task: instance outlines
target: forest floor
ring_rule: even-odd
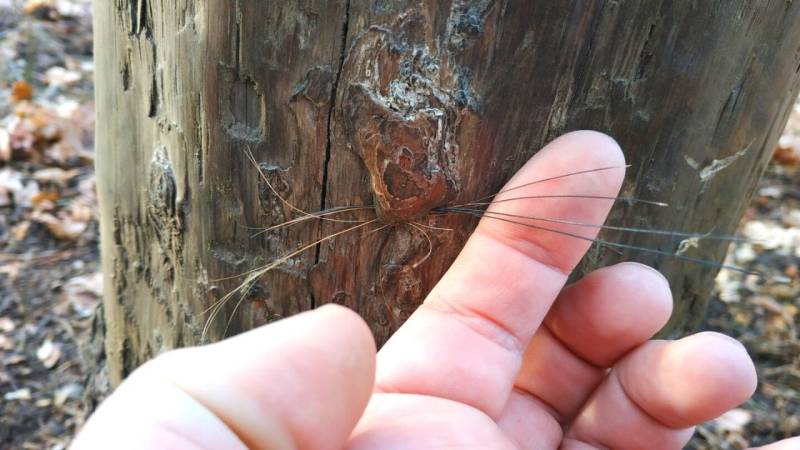
[[[93,78],[90,0],[0,0],[0,398],[0,448],[64,449],[86,417],[96,393],[83,391],[87,379],[96,375],[97,356],[86,352],[102,282],[99,266],[97,212],[93,166]],[[742,222],[740,232],[754,241],[735,243],[728,253],[729,262],[768,274],[766,280],[725,271],[717,278],[717,289],[704,328],[721,331],[742,341],[757,363],[760,382],[756,395],[741,407],[699,428],[689,448],[738,449],[800,434],[800,188],[800,105],[799,101],[768,170]]]

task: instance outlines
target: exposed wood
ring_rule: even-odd
[[[254,230],[298,216],[272,192],[245,155],[249,148],[279,195],[306,212],[339,206],[374,205],[382,222],[330,241],[297,256],[260,279],[243,297],[237,295],[210,329],[210,340],[329,302],[343,303],[361,312],[382,341],[412,312],[456,255],[475,221],[424,214],[433,207],[481,197],[496,189],[542,145],[566,131],[583,128],[602,130],[618,139],[631,165],[623,194],[668,202],[671,208],[619,205],[612,214],[613,224],[723,233],[732,232],[763,169],[800,86],[800,2],[589,1],[465,0],[232,1],[116,0],[95,3],[98,177],[102,214],[107,356],[112,382],[117,382],[144,360],[165,349],[199,342],[209,307],[242,281],[232,278],[349,224],[314,221],[252,237]],[[703,311],[715,270],[673,260],[594,249],[581,270],[631,257],[658,266],[672,280],[677,306],[674,327],[690,327]],[[605,239],[674,251],[676,243],[649,236],[606,233]],[[434,249],[429,259],[427,237],[408,220],[454,231],[426,230]],[[703,257],[719,258],[725,250],[723,245],[704,247]]]

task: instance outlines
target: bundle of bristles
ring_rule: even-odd
[[[668,203],[631,197],[615,197],[584,194],[524,195],[495,199],[498,195],[522,189],[529,186],[584,174],[626,168],[630,166],[609,166],[565,173],[540,179],[503,189],[470,202],[438,207],[428,211],[433,215],[458,214],[501,221],[546,232],[559,234],[615,249],[646,253],[687,261],[705,266],[764,277],[762,273],[706,259],[683,255],[683,249],[690,245],[695,246],[698,240],[737,241],[748,241],[749,239],[737,236],[686,232],[596,224],[558,218],[540,217],[506,213],[488,209],[491,204],[533,199],[565,199],[576,198],[592,200],[605,200],[665,207]],[[295,218],[258,230],[253,236],[315,220],[345,224],[345,228],[324,236],[276,258],[271,262],[234,276],[218,279],[213,281],[245,278],[237,287],[212,304],[205,312],[210,314],[204,326],[202,336],[204,342],[211,325],[229,301],[238,295],[238,298],[226,324],[224,334],[250,289],[263,275],[302,253],[343,235],[364,229],[368,235],[398,225],[383,223],[376,215],[374,205],[352,206],[339,206],[313,212],[307,212],[289,202],[277,191],[264,172],[250,149],[246,147],[245,154],[272,195],[297,215]],[[584,228],[666,236],[682,240],[679,249],[673,252],[609,241],[553,228],[552,225],[566,225]],[[446,232],[452,229],[433,226],[414,221],[403,223],[421,234],[427,243],[427,254],[413,265],[414,269],[429,258],[433,251],[432,239],[425,229]],[[361,219],[345,219],[339,218],[346,213],[367,214],[373,218]]]

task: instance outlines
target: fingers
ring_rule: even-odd
[[[553,335],[577,356],[595,367],[610,367],[624,354],[646,341],[667,323],[672,311],[672,294],[668,282],[661,273],[647,266],[637,263],[622,263],[596,270],[563,291],[551,309],[545,320],[546,325]]]
[[[752,450],[795,450],[800,448],[800,436],[792,438],[786,439],[764,446],[751,449]]]
[[[377,393],[373,397],[362,419],[358,424],[345,448],[349,450],[398,449],[474,449],[511,450],[517,448],[499,428],[495,422],[485,414],[477,410],[446,399],[418,395]]]
[[[666,323],[671,313],[672,301],[668,283],[661,274],[646,266],[634,263],[624,263],[596,270],[562,292],[556,301],[526,350],[522,367],[516,381],[517,388],[534,396],[549,405],[562,423],[570,420],[606,375],[606,368],[610,367],[627,352],[648,340]]]
[[[71,450],[118,449],[122,450],[163,449],[207,450],[216,449],[244,450],[248,448],[224,422],[203,405],[175,386],[160,378],[154,379],[135,371],[115,392],[102,403],[83,427],[70,447]],[[272,441],[278,444],[275,448],[285,448],[290,441],[289,436],[275,434]]]
[[[549,450],[561,447],[563,433],[561,424],[556,420],[555,415],[551,413],[550,407],[534,396],[514,389],[501,415],[497,421],[499,427],[511,438],[515,441],[519,449],[530,450]]]
[[[459,257],[422,306],[384,347],[379,356],[378,389],[391,392],[410,392],[438,396],[462,402],[478,408],[496,419],[505,404],[520,365],[522,353],[572,269],[589,246],[590,242],[542,230],[539,226],[594,237],[596,229],[570,225],[521,220],[531,226],[524,226],[497,219],[503,217],[523,216],[544,217],[600,224],[604,221],[612,201],[585,198],[515,199],[528,196],[583,194],[602,196],[616,196],[622,181],[623,169],[586,173],[535,184],[501,194],[491,208],[493,212],[513,215],[484,217]],[[616,143],[605,135],[593,132],[575,132],[557,139],[543,149],[523,167],[507,186],[512,187],[568,173],[611,166],[623,167],[623,155]]]
[[[737,341],[722,334],[707,332],[693,335],[674,342],[653,342],[631,354],[615,367],[621,384],[632,401],[643,408],[648,414],[660,422],[672,428],[688,427],[714,418],[744,401],[755,391],[757,379],[754,367],[744,347]]]
[[[165,442],[179,442],[174,448],[334,448],[342,446],[366,407],[373,385],[375,346],[367,326],[355,313],[338,306],[327,306],[317,310],[292,317],[210,346],[175,351],[164,354],[137,370],[101,408],[103,414],[95,414],[77,441],[95,444],[79,446],[75,448],[115,448],[119,442],[145,443],[128,448],[163,448]],[[180,414],[163,412],[166,407],[180,410]]]
[[[755,389],[756,379],[754,367],[744,348],[732,339],[716,333],[701,333],[676,341],[653,341],[643,345],[618,363],[609,376],[595,392],[573,422],[567,434],[570,438],[600,447],[626,449],[650,448],[680,449],[691,436],[692,426],[715,417],[747,399]]]
[[[521,448],[535,448],[543,436],[553,436],[552,430],[554,426],[560,439],[561,425],[569,422],[605,377],[610,366],[626,353],[647,340],[667,322],[672,304],[670,289],[663,276],[649,267],[634,263],[623,263],[597,270],[562,291],[526,350],[522,366],[515,385],[516,390],[503,413],[499,422],[504,430],[521,444]],[[527,401],[518,400],[514,403],[514,397],[527,397]]]

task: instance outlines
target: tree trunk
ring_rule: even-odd
[[[114,384],[139,364],[167,348],[200,343],[210,307],[242,282],[240,275],[353,223],[315,220],[253,236],[255,230],[299,216],[282,198],[304,212],[340,206],[374,205],[379,221],[311,247],[257,279],[242,295],[234,295],[208,328],[207,339],[216,339],[329,302],[342,303],[362,313],[381,342],[409,316],[457,254],[476,221],[467,218],[424,214],[433,207],[477,199],[497,190],[539,147],[566,131],[585,128],[603,131],[617,138],[631,164],[623,194],[671,203],[670,209],[618,204],[610,219],[616,225],[724,233],[733,231],[767,162],[800,85],[800,2],[731,0],[726,2],[667,1],[391,0],[298,0],[276,1],[117,0],[95,2],[97,89],[97,165],[102,217],[107,359]],[[671,279],[677,304],[672,329],[691,326],[701,316],[717,270],[672,259],[595,247],[578,272],[625,258],[656,265]],[[604,239],[673,251],[676,242],[660,237],[604,232]],[[429,230],[432,253],[423,232],[407,223],[409,219],[453,231]],[[702,257],[720,259],[726,245],[706,246]],[[369,215],[359,211],[328,217],[350,219]],[[248,158],[253,155],[265,177]]]

